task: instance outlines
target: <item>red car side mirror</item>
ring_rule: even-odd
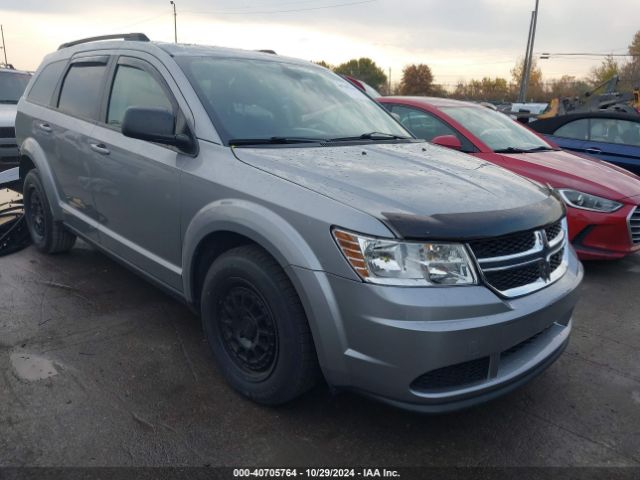
[[[434,137],[431,141],[431,143],[448,148],[456,150],[462,150],[462,145],[459,139],[454,135],[441,135]]]

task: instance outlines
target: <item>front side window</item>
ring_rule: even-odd
[[[31,77],[29,74],[18,72],[4,71],[0,73],[0,104],[17,104],[25,89]]]
[[[450,127],[443,122],[431,115],[416,109],[395,104],[392,108],[392,112],[398,115],[401,123],[418,138],[425,139],[429,141],[438,136],[447,135],[453,135],[459,138],[456,132]]]
[[[171,101],[160,84],[151,74],[144,70],[126,65],[118,65],[111,92],[107,116],[107,123],[120,128],[126,110],[130,107],[150,108],[151,107],[164,109],[168,111],[173,111]]]
[[[579,119],[568,123],[562,126],[555,131],[553,135],[558,137],[574,139],[581,140],[588,140],[589,124],[589,119]]]
[[[275,137],[326,140],[376,133],[402,137],[411,137],[383,108],[339,76],[321,67],[276,61],[185,56],[175,58],[190,81],[214,124],[225,142],[235,139],[267,139]]]
[[[102,91],[104,76],[106,72],[106,65],[93,63],[87,64],[79,63],[77,64],[72,64],[67,74],[63,83],[58,104],[58,108],[62,111],[71,115],[87,119],[96,119],[102,95]]]
[[[591,118],[590,141],[602,142],[640,146],[640,123],[633,122],[625,120],[600,118]]]
[[[464,107],[442,107],[441,109],[495,152],[523,152],[547,149],[553,149],[549,144],[535,134],[506,115],[484,107],[466,106]]]

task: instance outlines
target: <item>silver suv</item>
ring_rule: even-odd
[[[18,148],[15,137],[15,120],[18,101],[22,95],[31,77],[31,73],[16,70],[10,66],[0,67],[0,172],[17,166],[19,161]]]
[[[567,241],[564,205],[547,189],[475,158],[416,140],[379,105],[343,79],[322,67],[269,53],[151,42],[141,33],[116,37],[87,39],[63,45],[45,59],[20,102],[17,125],[27,222],[36,247],[47,254],[68,251],[78,235],[191,305],[199,313],[214,356],[230,384],[245,396],[264,404],[282,404],[311,388],[322,376],[331,386],[353,389],[405,408],[433,412],[462,408],[509,391],[548,367],[567,345],[582,269]]]

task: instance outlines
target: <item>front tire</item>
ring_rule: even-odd
[[[26,223],[33,243],[39,251],[48,254],[67,252],[74,246],[77,237],[70,232],[59,222],[55,222],[52,215],[50,205],[37,169],[32,169],[27,174],[24,181],[23,196]]]
[[[238,392],[261,404],[274,405],[285,403],[300,395],[314,386],[319,376],[317,358],[309,326],[299,298],[287,275],[272,257],[258,246],[250,245],[235,248],[221,255],[211,266],[204,281],[201,300],[201,310],[204,329],[213,353],[226,379]]]

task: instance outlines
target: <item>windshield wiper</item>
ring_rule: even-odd
[[[406,139],[410,139],[411,137],[404,136],[400,136],[393,134],[381,132],[368,132],[370,133],[365,133],[359,136],[341,137],[333,138],[328,141],[332,142],[349,141],[362,140],[387,140]]]
[[[557,151],[557,149],[550,147],[543,146],[539,146],[531,149],[526,149],[514,147],[506,147],[508,148],[494,150],[494,153],[530,153],[546,151]]]
[[[284,137],[274,136],[267,138],[248,138],[232,139],[227,142],[231,146],[256,145],[279,144],[315,143],[320,143],[328,141],[320,138],[292,137]]]

